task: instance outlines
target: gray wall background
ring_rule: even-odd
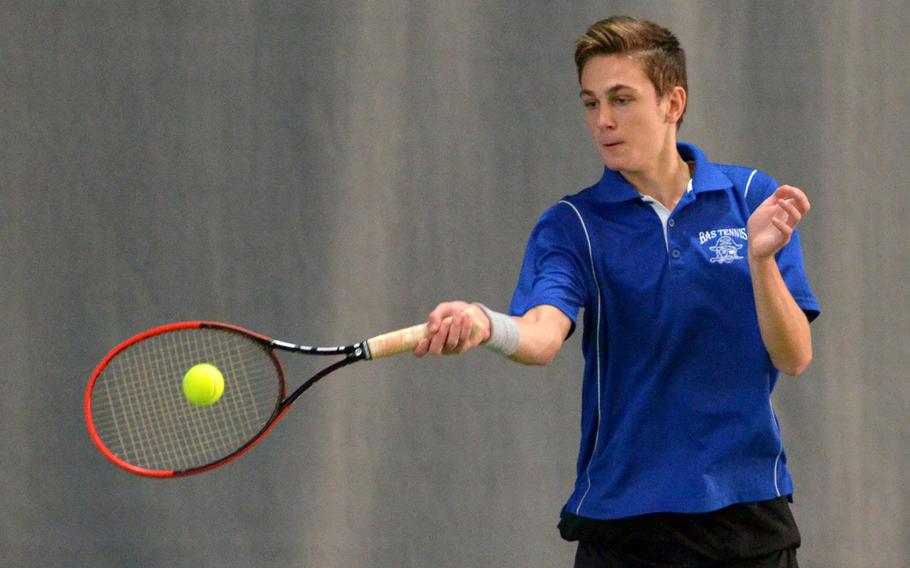
[[[1,2],[0,11],[0,357],[0,548],[4,564],[20,566],[569,566],[575,547],[560,540],[554,526],[574,478],[581,365],[578,338],[546,369],[522,368],[485,352],[434,360],[406,357],[348,368],[311,391],[261,445],[236,463],[190,480],[152,481],[131,476],[110,465],[93,448],[83,428],[82,393],[95,363],[120,340],[153,325],[184,319],[220,319],[293,341],[335,345],[421,321],[437,301],[458,297],[507,306],[528,232],[541,210],[599,178],[601,165],[584,129],[571,56],[574,38],[592,21],[620,12],[653,19],[676,31],[689,55],[691,93],[682,138],[700,144],[717,161],[751,164],[809,192],[814,208],[801,228],[810,275],[824,311],[814,326],[816,361],[801,379],[781,381],[775,397],[797,487],[795,511],[804,536],[800,564],[811,567],[899,567],[910,557],[908,386],[908,168],[909,6],[902,2],[542,2],[448,2]],[[314,370],[311,360],[289,357],[289,375],[301,379]]]

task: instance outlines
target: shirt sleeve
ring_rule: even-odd
[[[810,286],[805,268],[799,232],[795,229],[789,243],[777,253],[775,257],[784,281],[797,304],[804,312],[810,322],[817,318],[820,313],[820,308]],[[775,179],[761,172],[757,172],[753,181],[753,187],[746,197],[752,212],[780,186]]]
[[[542,215],[531,234],[526,249],[520,273],[509,311],[510,315],[521,316],[534,307],[541,305],[551,305],[563,312],[572,321],[571,335],[574,330],[579,309],[583,306],[588,295],[588,287],[583,268],[584,262],[579,253],[579,243],[570,236],[581,231],[580,224],[571,207],[564,204],[557,204]]]

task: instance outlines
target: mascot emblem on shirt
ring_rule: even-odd
[[[736,253],[744,246],[736,242],[731,236],[725,235],[719,237],[714,245],[708,248],[715,253],[715,257],[710,259],[711,263],[727,264],[743,258]]]

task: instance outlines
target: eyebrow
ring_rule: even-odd
[[[622,84],[618,84],[605,91],[605,94],[610,95],[615,93],[623,89],[628,89],[633,91],[637,90],[633,87],[628,85]],[[593,91],[586,89],[582,89],[579,96],[586,96],[596,97],[596,95]]]

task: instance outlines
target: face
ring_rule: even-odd
[[[611,170],[627,173],[645,172],[656,166],[663,152],[675,152],[676,123],[685,106],[685,91],[679,86],[663,97],[658,97],[655,87],[645,73],[639,61],[626,55],[595,56],[585,64],[581,77],[581,97],[585,110],[586,122],[593,136],[604,164]]]

